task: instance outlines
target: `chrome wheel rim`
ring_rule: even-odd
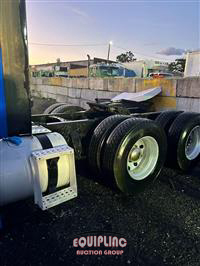
[[[195,126],[191,131],[186,141],[185,150],[185,154],[187,159],[189,160],[193,160],[198,157],[198,156],[200,153],[200,126]]]
[[[129,153],[127,157],[127,170],[131,178],[135,180],[142,180],[149,176],[153,171],[154,170],[158,160],[159,154],[159,146],[157,142],[153,137],[149,136],[145,136],[140,139],[134,144]]]

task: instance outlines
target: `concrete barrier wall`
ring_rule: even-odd
[[[53,99],[59,102],[64,102],[82,106],[82,107],[87,108],[87,101],[94,101],[95,98],[111,98],[122,92],[140,92],[140,91],[155,87],[162,87],[162,93],[153,99],[153,102],[156,110],[174,109],[194,111],[200,111],[199,103],[200,103],[200,77],[184,78],[154,79],[128,78],[70,78],[55,77],[51,78],[31,78],[31,91],[33,96],[38,97]]]

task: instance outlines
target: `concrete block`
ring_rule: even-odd
[[[124,84],[123,91],[130,92],[135,92],[136,87],[135,82],[136,84],[135,79],[136,78],[124,78]]]
[[[179,97],[175,98],[177,99],[177,110],[180,110],[194,112],[199,112],[200,114],[200,99],[196,98],[190,98]]]
[[[42,92],[43,90],[43,86],[39,85],[35,85],[37,86],[35,87],[37,91]]]
[[[48,93],[52,94],[51,93],[53,94],[57,94],[57,87],[55,86],[46,86]]]
[[[62,78],[60,77],[52,77],[50,78],[49,79],[49,84],[53,86],[62,86]]]
[[[54,99],[56,100],[56,94],[51,93],[47,93],[47,98]]]
[[[78,88],[77,85],[77,78],[72,78],[71,81],[71,88]]]
[[[90,101],[94,101],[95,99],[96,97],[97,99],[97,90],[83,89],[81,91],[81,99],[84,99]]]
[[[176,97],[167,97],[157,96],[151,100],[153,104],[153,109],[156,111],[169,110],[173,110],[177,108]]]
[[[110,91],[127,92],[135,92],[135,79],[133,78],[120,78],[116,77],[118,78],[112,78],[108,79],[108,90]]]
[[[115,78],[108,79],[108,90],[110,91],[114,91],[123,92],[130,91],[135,92],[135,80],[132,78],[117,78],[119,77]]]
[[[189,97],[200,98],[200,77],[192,77],[188,78],[182,78],[177,80],[177,96],[180,97]]]
[[[108,91],[108,78],[104,78],[103,81],[103,90]]]
[[[62,85],[63,87],[72,88],[72,79],[68,78],[62,78]]]
[[[64,87],[57,87],[56,90],[58,95],[65,95],[63,96],[68,95],[68,88]]]
[[[89,87],[88,78],[77,78],[77,85],[76,83],[77,87],[77,88],[82,89],[83,88],[88,89]]]
[[[37,83],[37,78],[33,77],[31,77],[30,80],[30,84],[32,85],[36,85]]]
[[[42,78],[36,78],[35,83],[37,85],[42,85],[43,83],[43,82]]]
[[[47,77],[43,77],[42,80],[42,84],[45,85],[51,85],[51,78]]]
[[[168,79],[143,79],[137,78],[135,79],[136,85],[136,92],[142,91],[148,89],[156,87],[162,87],[162,91],[161,95],[164,96],[176,96],[176,92],[177,80],[172,78]]]
[[[72,98],[80,98],[81,96],[81,89],[73,88],[69,88],[68,91],[68,96]]]
[[[68,101],[68,99],[67,95],[63,95],[57,94],[56,97],[56,102],[60,103],[64,103]]]
[[[119,92],[104,91],[97,91],[97,98],[110,99],[119,94]]]
[[[39,85],[38,88],[41,92],[48,92],[48,86],[46,85],[41,85],[43,86]]]
[[[61,87],[67,87],[67,79],[69,78],[63,77],[61,77]]]
[[[119,87],[120,80],[117,78],[112,78],[108,79],[108,91],[120,91],[120,85]]]
[[[105,82],[104,79],[105,78],[89,78],[89,88],[92,90],[103,90],[107,88],[104,88],[104,84],[106,87],[106,81]],[[105,79],[106,80],[106,78]]]
[[[67,97],[67,102],[71,104],[79,106],[80,104],[80,99],[73,98]]]

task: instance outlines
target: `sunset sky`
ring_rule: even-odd
[[[137,59],[151,58],[166,61],[171,61],[178,57],[182,57],[184,50],[197,50],[200,46],[200,6],[199,1],[126,1],[116,1],[112,0],[104,1],[67,1],[27,0],[28,30],[29,44],[30,64],[38,64],[50,62],[55,62],[58,57],[63,61],[87,59],[87,53],[92,57],[97,57],[106,58],[107,54],[109,41],[113,41],[110,58],[115,60],[117,55],[123,52],[131,50],[135,55]],[[60,44],[57,46],[52,46],[55,44]]]

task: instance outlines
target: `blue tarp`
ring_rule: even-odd
[[[6,103],[5,97],[4,84],[3,65],[2,58],[2,50],[0,47],[0,138],[7,137],[8,133],[7,126],[7,120]]]

